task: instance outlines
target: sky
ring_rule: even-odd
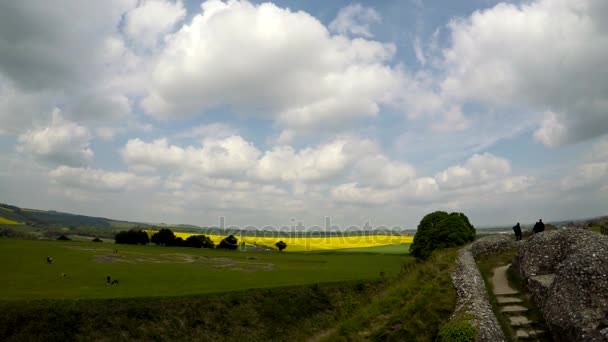
[[[293,0],[272,2],[156,0],[56,1],[0,1],[0,202],[26,207],[137,221],[218,226],[222,216],[225,224],[240,227],[288,226],[300,221],[306,228],[325,224],[327,217],[336,229],[366,225],[414,229],[424,215],[437,210],[464,212],[475,226],[492,226],[589,217],[608,214],[608,3],[604,0],[540,0],[503,2],[487,0],[419,0],[351,1]]]

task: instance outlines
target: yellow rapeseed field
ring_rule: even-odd
[[[15,221],[14,221],[1,217],[0,218],[0,224],[11,225],[15,225],[19,223]]]
[[[361,248],[389,245],[395,244],[412,243],[414,236],[386,235],[352,236],[342,237],[265,237],[243,236],[241,241],[240,235],[235,235],[239,240],[239,244],[244,240],[246,244],[254,244],[260,246],[266,246],[275,248],[274,244],[281,240],[288,244],[286,251],[296,252],[301,251],[314,251],[344,249]],[[203,234],[210,238],[216,245],[227,236],[221,235],[217,235]],[[199,234],[179,232],[174,232],[175,236],[185,239],[192,235],[199,235]],[[147,231],[151,235],[156,231]]]

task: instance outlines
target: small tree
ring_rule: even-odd
[[[280,251],[284,250],[287,246],[287,244],[281,240],[282,241],[277,242],[275,245],[279,250]]]
[[[467,217],[462,213],[449,213],[441,211],[437,211],[427,215],[423,218],[418,226],[412,245],[410,247],[410,253],[418,259],[425,259],[429,257],[434,250],[458,246],[474,240],[475,236],[475,229],[470,223]]]
[[[184,243],[186,247],[202,248],[203,244],[203,242],[195,235],[191,235],[186,239]]]
[[[174,234],[170,229],[166,228],[162,228],[157,232],[153,234],[151,238],[151,242],[156,244],[157,245],[171,246],[175,245],[176,236]]]
[[[218,246],[219,247],[217,248],[234,250],[238,248],[238,239],[233,235],[229,235],[229,236],[223,239]]]

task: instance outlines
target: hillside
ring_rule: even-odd
[[[85,227],[104,228],[127,229],[137,226],[150,227],[160,225],[146,223],[125,221],[82,215],[60,212],[52,210],[48,211],[35,209],[22,208],[12,205],[0,203],[0,218],[16,222],[20,224],[34,227],[43,226]],[[200,227],[189,225],[168,225],[162,224],[162,226],[173,227],[179,227],[186,230],[191,229],[200,229]]]

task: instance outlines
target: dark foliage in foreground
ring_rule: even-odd
[[[454,212],[449,214],[442,211],[437,211],[427,215],[421,220],[414,238],[413,242],[410,247],[410,254],[419,259],[425,259],[429,257],[434,250],[459,246],[474,240],[476,234],[475,229],[469,221],[466,215]]]

